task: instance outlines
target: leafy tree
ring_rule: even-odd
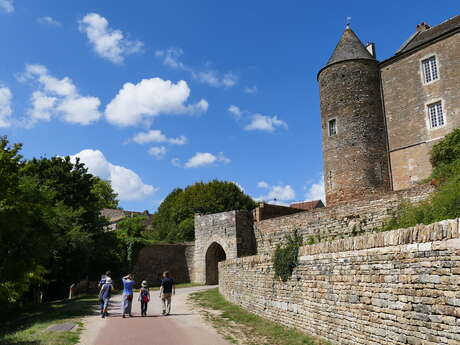
[[[110,208],[114,209],[119,208],[118,194],[113,191],[110,181],[103,180],[97,177],[94,177],[93,185],[92,190],[93,194],[97,197],[99,201],[98,206],[99,209],[106,208]]]
[[[56,210],[51,206],[54,193],[45,186],[40,186],[33,177],[20,175],[24,164],[19,153],[22,147],[20,144],[10,145],[6,137],[1,137],[0,143],[0,200],[0,305],[5,307],[9,304],[17,302],[33,285],[44,281],[44,276],[46,272],[45,266],[52,244],[51,230],[55,225],[54,219]]]
[[[119,246],[124,270],[129,271],[131,270],[134,262],[140,249],[149,242],[143,237],[143,232],[145,229],[145,223],[146,217],[144,216],[135,215],[131,217],[127,217],[118,222],[116,234],[119,241]]]
[[[209,214],[234,210],[252,210],[256,205],[253,199],[244,193],[238,186],[231,182],[214,180],[207,183],[202,182],[198,182],[184,189],[175,189],[167,196],[158,209],[153,218],[153,229],[148,236],[156,241],[174,242],[189,241],[194,239],[194,214]]]

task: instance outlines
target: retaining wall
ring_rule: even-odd
[[[459,219],[424,225],[411,228],[371,234],[300,247],[300,263],[290,280],[284,283],[275,279],[270,255],[259,255],[228,260],[219,264],[220,279],[219,290],[228,300],[264,317],[310,334],[328,339],[332,344],[363,345],[384,345],[417,344],[421,345],[460,344],[460,252]]]

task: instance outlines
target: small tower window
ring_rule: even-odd
[[[337,124],[336,119],[330,119],[328,123],[328,128],[329,136],[333,136],[337,134]]]
[[[429,83],[435,80],[439,79],[439,75],[438,70],[436,58],[437,57],[433,56],[427,59],[423,60],[422,61],[422,66],[424,78],[424,83]]]
[[[426,107],[428,107],[428,111],[430,126],[431,128],[435,128],[444,126],[445,123],[443,111],[441,102],[435,102],[437,103],[430,104]]]

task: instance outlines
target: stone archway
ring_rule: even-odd
[[[216,242],[213,242],[207,249],[205,258],[206,262],[206,285],[217,285],[219,281],[218,262],[226,260],[226,254],[222,246]]]

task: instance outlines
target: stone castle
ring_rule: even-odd
[[[178,282],[194,282],[219,285],[219,290],[228,300],[266,318],[328,340],[333,344],[390,345],[410,344],[429,345],[460,345],[460,228],[459,219],[385,232],[377,232],[395,212],[403,200],[415,202],[428,198],[434,186],[416,183],[430,176],[429,150],[438,140],[460,125],[460,15],[432,28],[424,23],[417,26],[417,30],[392,57],[381,62],[376,60],[374,43],[364,46],[353,31],[347,27],[328,62],[318,73],[323,137],[324,168],[327,208],[317,203],[287,207],[263,204],[251,212],[238,210],[195,217],[195,243],[150,246],[141,250],[134,274],[155,283],[164,269],[169,269]],[[272,259],[273,251],[295,229],[302,235],[304,245],[300,248],[299,263],[290,279],[285,283],[275,278]]]

